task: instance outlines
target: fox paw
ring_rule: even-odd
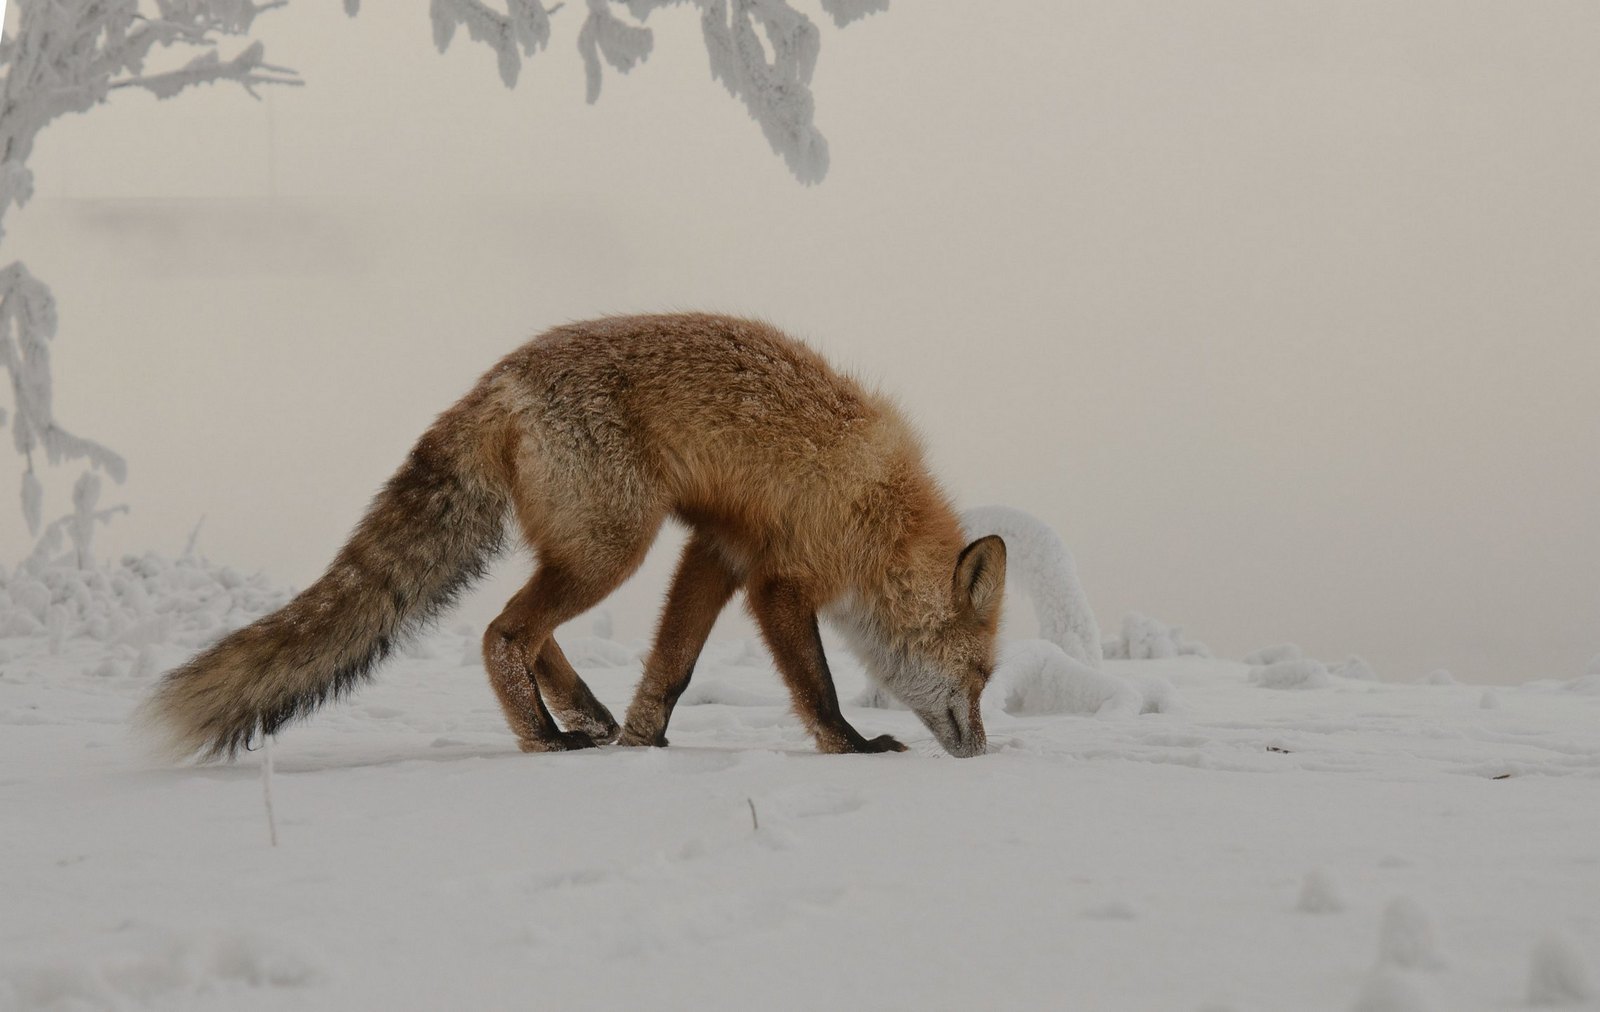
[[[668,747],[668,741],[663,731],[652,734],[631,729],[624,729],[616,743],[623,746],[638,747]]]
[[[561,724],[571,733],[578,733],[587,736],[597,745],[614,741],[621,730],[614,720],[602,720],[584,712],[558,712],[556,715]]]
[[[908,747],[889,734],[885,734],[862,742],[855,751],[863,753],[904,752]]]
[[[819,750],[830,754],[864,754],[907,751],[907,747],[892,736],[885,734],[868,740],[858,734],[853,733],[844,739],[819,739]]]
[[[557,731],[547,738],[521,738],[518,743],[521,751],[527,753],[568,751],[596,747],[596,741],[586,734],[574,731]]]

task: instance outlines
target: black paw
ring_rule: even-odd
[[[855,744],[854,751],[864,753],[905,752],[908,747],[887,733],[871,739],[864,739]]]

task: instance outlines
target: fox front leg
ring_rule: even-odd
[[[642,678],[629,707],[619,744],[639,746],[667,746],[665,731],[678,698],[689,684],[696,662],[720,612],[738,587],[741,580],[726,564],[708,539],[696,534],[685,546],[660,619],[657,635]]]
[[[844,719],[822,645],[815,608],[797,583],[780,579],[766,581],[748,591],[749,604],[777,666],[791,692],[796,711],[816,741],[819,751],[830,753],[871,753],[906,750],[906,746],[888,734],[866,739]]]

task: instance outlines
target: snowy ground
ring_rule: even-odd
[[[130,626],[114,616],[84,631],[46,609],[44,623],[14,617],[0,661],[0,1008],[420,1009],[540,1007],[1255,1010],[1524,1008],[1537,1001],[1600,1009],[1600,677],[1491,689],[1448,684],[1399,685],[1337,677],[1265,677],[1245,664],[1193,657],[1105,663],[1111,677],[1170,681],[1166,712],[1014,716],[988,705],[991,755],[955,761],[906,712],[852,707],[848,716],[865,733],[893,732],[913,746],[906,755],[817,756],[793,719],[763,652],[747,643],[713,643],[672,723],[670,749],[522,755],[504,726],[476,658],[476,633],[439,632],[384,667],[374,685],[275,740],[272,789],[280,844],[269,846],[259,751],[230,766],[163,768],[143,758],[124,721],[156,676],[209,634],[168,617]],[[640,644],[569,635],[565,652],[619,715],[637,678]],[[258,611],[273,595],[232,575],[228,598]],[[841,696],[854,697],[863,676],[835,650]]]

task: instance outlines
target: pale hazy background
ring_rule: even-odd
[[[1231,656],[1285,638],[1328,660],[1364,653],[1385,679],[1414,679],[1439,666],[1479,682],[1577,676],[1600,642],[1600,4],[1574,3],[910,3],[838,31],[811,5],[824,37],[814,88],[833,167],[820,187],[796,185],[741,107],[712,82],[692,9],[654,15],[656,53],[628,78],[609,74],[599,104],[585,107],[574,8],[557,13],[552,48],[527,64],[515,92],[500,85],[491,52],[462,38],[441,58],[422,2],[377,2],[348,20],[335,0],[301,0],[259,22],[269,59],[298,69],[307,87],[269,90],[259,104],[230,86],[159,103],[139,93],[48,128],[33,159],[38,197],[9,218],[0,258],[22,258],[60,299],[56,407],[61,422],[124,453],[131,477],[104,497],[134,509],[99,535],[101,555],[152,547],[175,555],[202,514],[204,553],[299,586],[314,578],[418,432],[501,354],[546,325],[605,312],[699,307],[764,315],[895,393],[927,434],[934,463],[962,504],[1002,502],[1032,511],[1059,528],[1107,631],[1131,608],[1157,615]],[[620,635],[646,635],[673,556],[667,540],[610,606]],[[0,456],[0,559],[24,554],[16,458]],[[509,558],[463,617],[485,621],[528,571],[526,557]],[[50,474],[47,515],[65,512],[75,467]]]

